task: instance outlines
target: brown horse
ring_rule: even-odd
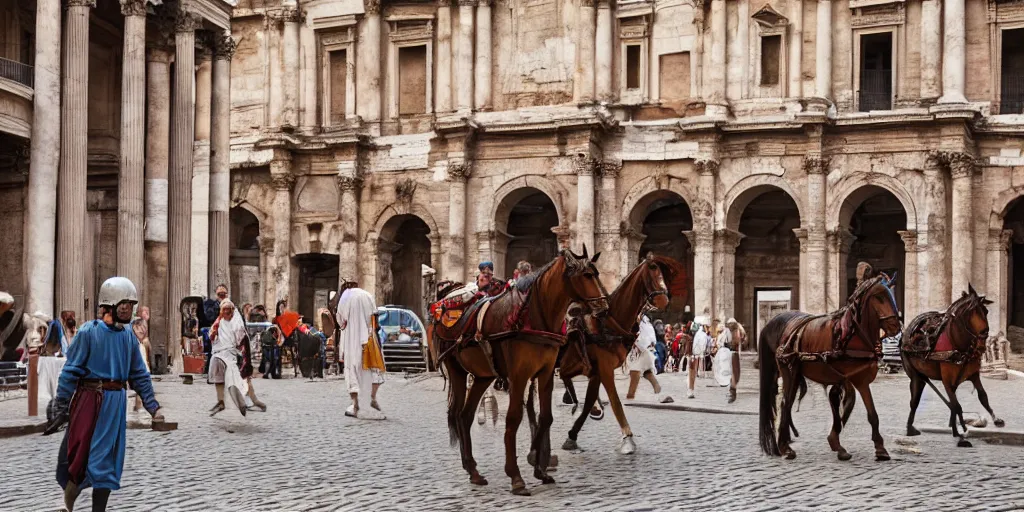
[[[607,301],[599,280],[595,264],[600,254],[588,259],[585,247],[582,257],[563,250],[560,255],[540,270],[518,281],[515,287],[496,297],[483,299],[486,303],[478,309],[471,309],[463,314],[466,327],[459,332],[435,321],[433,335],[445,372],[450,379],[448,407],[448,424],[452,445],[460,444],[463,465],[473,484],[486,485],[487,481],[478,471],[472,453],[471,424],[484,391],[499,376],[508,380],[510,401],[506,417],[505,446],[505,473],[511,480],[513,495],[530,495],[516,462],[516,436],[524,411],[523,399],[527,384],[534,378],[539,383],[540,415],[538,430],[532,441],[531,450],[539,454],[534,465],[534,476],[544,483],[555,482],[546,472],[550,459],[550,427],[553,420],[552,403],[554,368],[559,349],[564,342],[561,326],[569,304],[574,301],[583,302],[597,312],[607,310]],[[467,377],[475,376],[467,395]],[[493,343],[493,355],[486,354]]]
[[[760,445],[766,454],[794,459],[796,455],[790,445],[793,430],[792,411],[799,390],[801,400],[806,392],[806,378],[830,387],[829,400],[833,415],[833,427],[828,439],[831,449],[837,453],[839,460],[849,460],[852,456],[840,445],[839,436],[844,422],[839,408],[845,400],[843,393],[852,387],[858,391],[864,403],[872,429],[876,460],[882,461],[890,459],[879,431],[878,417],[869,386],[877,375],[880,346],[879,331],[883,329],[888,337],[900,333],[899,311],[892,291],[893,281],[884,273],[860,283],[845,307],[829,315],[814,316],[798,311],[787,312],[772,319],[763,329],[759,339],[760,381]],[[777,431],[775,425],[778,378],[782,374],[783,398],[781,416]]]
[[[969,283],[968,290],[944,312],[927,312],[920,315],[907,325],[902,341],[901,354],[904,368],[910,379],[911,400],[907,428],[907,436],[915,436],[921,434],[913,425],[916,411],[926,383],[930,385],[951,410],[949,425],[960,447],[970,447],[971,443],[958,433],[957,424],[958,418],[966,434],[967,426],[963,418],[963,412],[956,395],[957,386],[969,380],[977,391],[979,401],[990,415],[996,427],[1003,427],[1006,422],[997,418],[989,404],[987,393],[983,387],[980,375],[981,359],[988,333],[987,307],[992,302],[977,293]],[[932,379],[942,381],[948,401],[932,383]]]
[[[657,257],[649,253],[642,262],[631,271],[608,297],[609,307],[608,315],[596,319],[589,315],[582,334],[586,341],[581,350],[573,346],[565,347],[561,362],[560,376],[567,389],[572,389],[572,378],[585,374],[589,380],[582,412],[574,424],[562,446],[564,450],[578,450],[577,437],[598,398],[599,387],[603,385],[622,433],[621,454],[631,454],[636,450],[632,432],[627,420],[615,386],[614,371],[622,366],[637,336],[639,315],[646,311],[665,309],[669,303],[669,294],[665,283],[667,275],[670,282],[674,273],[666,258]]]

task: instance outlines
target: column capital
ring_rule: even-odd
[[[897,231],[905,245],[905,251],[908,253],[922,252],[922,248],[918,242],[918,232],[915,230],[900,230],[902,231]]]
[[[989,237],[987,246],[987,250],[994,251],[1005,252],[1009,250],[1011,240],[1013,236],[1013,229],[989,229]]]
[[[234,40],[229,32],[224,32],[224,33],[213,36],[213,53],[215,59],[220,59],[231,60],[235,51],[237,48],[237,42]]]
[[[620,226],[619,232],[622,237],[634,240],[641,242],[648,237],[641,232],[637,230],[632,226],[625,222],[622,222]]]
[[[470,162],[450,162],[446,169],[446,176],[448,181],[465,182],[469,179],[472,173],[472,166]]]
[[[808,175],[817,174],[828,174],[831,159],[827,157],[807,155],[803,159],[802,165],[803,169]]]
[[[288,23],[304,23],[306,14],[303,10],[291,7],[282,9],[279,14],[283,22]]]
[[[196,61],[210,61],[213,57],[213,38],[211,34],[205,31],[200,31],[195,34]]]
[[[201,17],[193,13],[186,11],[178,11],[175,16],[174,21],[175,33],[189,33],[194,31],[201,27],[202,21]]]
[[[856,238],[848,229],[840,228],[840,229],[828,231],[826,236],[828,245],[833,251],[840,253],[848,253],[850,250],[852,245]]]
[[[572,230],[567,226],[555,226],[550,229],[556,236],[558,243],[560,249],[569,248],[572,236]]]
[[[623,166],[622,161],[610,161],[606,160],[601,162],[599,170],[600,173],[603,177],[612,179],[617,178]]]
[[[947,166],[949,161],[947,152],[938,150],[929,150],[926,155],[925,170],[929,170],[934,171],[939,170]]]
[[[592,176],[595,174],[600,172],[601,161],[587,154],[580,153],[573,157],[573,166],[577,175],[584,176]]]
[[[491,0],[478,0],[477,3],[478,6],[485,6],[489,7],[491,4]]]
[[[340,174],[336,177],[338,185],[340,191],[345,192],[356,191],[362,186],[362,178],[355,175],[344,175]]]
[[[972,177],[976,168],[973,155],[962,152],[953,152],[948,154],[948,164],[951,176],[954,179]]]
[[[802,253],[806,253],[808,249],[808,230],[805,228],[795,228],[791,231],[793,231],[799,243],[799,251]]]
[[[376,15],[380,14],[381,6],[380,0],[363,0],[363,3],[365,14],[370,15]]]
[[[85,7],[92,8],[96,7],[96,0],[65,0],[65,5],[67,8],[76,7]]]
[[[694,164],[699,174],[703,176],[712,175],[712,176],[717,175],[720,168],[720,161],[715,159],[696,159]]]
[[[727,229],[720,229],[715,232],[716,248],[721,252],[734,253],[741,241],[746,236],[737,231],[725,228]]]
[[[123,16],[146,16],[146,0],[120,0],[121,12]]]
[[[597,0],[597,7],[600,9],[610,9],[611,7],[611,1],[609,0]]]
[[[437,0],[436,4],[438,8],[450,8],[452,5],[452,1],[450,0]]]
[[[682,232],[687,238],[691,246],[694,250],[698,247],[713,247],[714,239],[714,233],[710,231],[687,230]]]

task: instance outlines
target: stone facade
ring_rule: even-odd
[[[993,334],[1024,321],[1024,253],[1024,115],[1024,2],[1017,0],[801,0],[745,1],[469,0],[430,2],[240,0],[231,11],[231,58],[196,56],[195,106],[174,99],[194,82],[174,81],[172,100],[149,101],[150,118],[213,111],[213,125],[196,122],[194,132],[171,128],[171,143],[145,140],[145,248],[147,276],[164,276],[166,304],[230,278],[236,301],[272,305],[285,298],[308,316],[339,278],[356,279],[382,302],[409,302],[420,295],[420,264],[436,268],[439,279],[472,279],[478,261],[491,259],[502,277],[522,258],[541,265],[559,246],[600,251],[602,276],[611,286],[648,250],[670,255],[691,268],[688,292],[672,309],[756,324],[760,312],[780,305],[821,313],[843,305],[858,260],[898,275],[897,297],[907,316],[944,307],[970,283],[995,301],[989,312]],[[111,191],[134,180],[123,169],[119,183],[93,187],[93,158],[138,148],[138,141],[117,134],[131,123],[122,118],[104,154],[89,122],[90,195],[87,207],[114,202],[120,219],[138,210],[132,197]],[[186,58],[184,46],[160,50],[147,41],[147,86],[167,82],[166,61]],[[27,280],[46,290],[54,285],[29,245],[25,246]],[[33,217],[33,204],[4,189],[3,208],[15,218]],[[119,115],[135,107],[127,84],[104,103]],[[138,153],[125,153],[119,165],[137,169]],[[10,171],[12,191],[25,182]],[[230,140],[229,156],[213,146]],[[32,166],[48,157],[33,153]]]

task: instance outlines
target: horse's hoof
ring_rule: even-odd
[[[475,485],[484,486],[488,485],[488,480],[479,474],[474,474],[476,475],[471,475],[470,482]]]
[[[528,455],[527,458],[528,464],[531,466],[536,466],[536,452],[535,450],[531,450]]]
[[[964,448],[969,448],[973,446],[970,442],[965,439],[961,438],[958,442],[956,446]]]
[[[623,438],[619,450],[620,454],[625,455],[630,455],[636,452],[636,446],[631,435]]]
[[[878,452],[876,454],[876,461],[887,461],[892,460],[890,456],[887,452],[883,450],[884,451]]]
[[[553,468],[557,468],[559,463],[558,456],[554,454],[552,454],[549,458],[548,470],[553,470]]]
[[[921,434],[921,432],[917,429],[912,426],[908,426],[907,429],[907,436],[917,436]]]
[[[551,484],[555,483],[554,478],[545,473],[538,469],[535,469],[534,476],[544,484]]]
[[[842,449],[838,452],[837,456],[838,460],[843,461],[848,461],[852,459],[852,455],[844,449]]]
[[[1005,426],[1005,421],[1001,419],[995,419],[993,423],[994,423],[995,426],[1001,428]]]
[[[519,486],[513,486],[511,493],[518,496],[532,496],[529,490],[524,483]]]
[[[786,460],[792,460],[796,458],[796,453],[792,450],[788,450],[785,455]]]
[[[596,421],[599,421],[603,419],[605,414],[603,409],[594,407],[596,408],[591,410],[590,414],[590,418]]]
[[[563,450],[572,451],[576,450],[580,450],[580,449],[575,439],[567,438],[565,442],[563,443],[562,448]]]

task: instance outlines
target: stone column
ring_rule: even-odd
[[[966,103],[964,92],[966,73],[966,33],[965,0],[944,0],[943,31],[942,88],[943,94],[938,103]]]
[[[794,98],[799,98],[803,96],[802,87],[802,57],[803,35],[803,0],[788,2],[790,9],[790,21],[788,47],[789,52],[787,69],[788,75],[788,86],[787,97]]]
[[[972,275],[973,253],[973,231],[972,227],[973,207],[973,177],[975,170],[974,160],[971,155],[964,153],[951,153],[949,164],[952,181],[952,227],[951,238],[952,274],[950,295],[951,301],[959,298],[962,292],[967,291]]]
[[[807,291],[809,287],[808,281],[810,278],[807,268],[808,264],[807,252],[808,248],[808,230],[804,228],[794,228],[793,231],[798,241],[799,252],[798,261],[798,274],[799,278],[798,295],[798,304],[797,306],[800,311],[807,311]]]
[[[191,266],[191,230],[192,178],[194,162],[195,115],[194,104],[195,29],[200,26],[200,19],[194,14],[178,11],[175,23],[175,67],[172,102],[172,122],[170,132],[168,207],[168,296],[167,300],[169,326],[175,325],[171,311],[176,309],[181,299],[189,294],[189,274]],[[168,352],[169,364],[176,360],[174,349]],[[175,330],[168,330],[170,340],[176,339]],[[170,342],[167,347],[177,347],[176,343]]]
[[[146,19],[145,0],[121,0],[121,9],[124,21],[121,109],[120,169],[118,179],[117,274],[129,279],[139,287],[143,286],[144,242],[144,218],[143,199],[144,191],[145,103],[146,66],[145,61]]]
[[[989,327],[991,333],[1006,332],[1008,317],[1009,288],[1008,263],[1008,253],[1010,241],[1013,235],[1013,230],[990,229],[988,233],[986,271],[988,280],[985,292],[995,303],[989,306]]]
[[[449,245],[446,251],[447,258],[443,270],[445,278],[460,282],[465,282],[466,276],[465,254],[466,250],[466,184],[471,172],[470,163],[454,162],[448,164],[447,177],[449,184]]]
[[[478,110],[490,110],[492,101],[492,86],[491,82],[492,72],[492,25],[490,0],[479,0],[476,13],[476,40],[475,87],[475,105]]]
[[[64,29],[64,51],[61,114],[61,146],[59,176],[56,184],[58,193],[57,258],[56,286],[57,294],[57,311],[72,310],[80,321],[91,318],[95,311],[86,310],[85,283],[85,267],[94,263],[83,252],[87,228],[86,191],[88,140],[88,93],[89,25],[90,9],[95,6],[94,0],[66,0],[67,10]],[[89,300],[90,309],[95,301]]]
[[[378,122],[381,118],[381,57],[380,53],[381,37],[380,0],[364,0],[365,13],[361,25],[361,35],[357,43],[357,56],[358,68],[356,77],[357,83],[357,115],[361,116],[364,122]]]
[[[25,233],[32,233],[31,237],[25,237],[24,260],[25,264],[27,311],[40,311],[55,315],[60,312],[54,308],[54,278],[57,219],[56,214],[58,173],[61,151],[61,0],[36,0],[36,9],[33,117],[25,217]]]
[[[208,282],[211,295],[216,286],[222,283],[230,285],[230,270],[229,266],[230,238],[229,210],[230,204],[230,77],[231,61],[236,45],[229,32],[225,32],[217,37],[214,42],[213,80],[211,134],[209,193],[210,197],[210,212],[209,277]]]
[[[837,230],[827,232],[827,246],[829,253],[829,285],[827,311],[834,311],[846,304],[850,290],[846,290],[847,268],[847,261],[851,247],[856,237],[851,234],[847,228],[841,227]]]
[[[729,229],[720,229],[715,232],[715,241],[714,245],[716,266],[715,273],[716,289],[715,293],[716,299],[716,305],[714,317],[719,319],[723,322],[731,317],[735,317],[738,309],[735,298],[735,252],[744,235],[737,231]]]
[[[898,232],[905,245],[905,271],[902,277],[904,285],[904,300],[903,305],[904,323],[908,322],[921,312],[918,305],[919,291],[919,284],[918,255],[920,251],[920,247],[918,243],[918,235],[917,231],[906,230]]]
[[[806,281],[805,289],[801,291],[801,299],[805,304],[805,311],[814,314],[822,314],[828,311],[825,280],[821,277],[827,275],[828,265],[826,247],[826,179],[829,168],[829,159],[818,156],[809,156],[804,159],[803,167],[807,175],[807,211],[804,222],[807,233],[807,239],[804,245],[806,267],[800,272]]]
[[[473,43],[474,7],[477,0],[458,0],[459,12],[459,26],[455,44],[456,48],[455,76],[456,86],[456,109],[462,112],[467,112],[473,109],[473,61]]]
[[[816,95],[821,98],[831,98],[832,70],[832,0],[818,0],[817,7],[816,32],[816,69],[815,73]]]
[[[150,48],[147,58],[148,75],[147,80],[147,98],[145,172],[145,262],[146,280],[141,290],[143,302],[151,308],[150,337],[153,347],[153,360],[162,362],[155,371],[162,372],[169,355],[178,346],[172,343],[168,346],[169,333],[178,333],[177,322],[172,313],[178,306],[168,307],[168,273],[168,181],[171,86],[170,65],[173,54],[171,48],[159,48],[154,46]]]
[[[926,99],[938,98],[941,94],[940,62],[942,49],[942,42],[940,38],[940,31],[936,29],[941,25],[941,0],[922,0],[921,27],[920,94],[921,98]]]
[[[451,12],[451,0],[439,0],[437,12],[437,31],[436,86],[436,95],[435,108],[437,112],[448,112],[452,110],[452,35]]]
[[[595,74],[595,15],[594,0],[581,0],[579,11],[577,50],[577,63],[574,80],[576,85],[576,102],[589,102],[594,100]]]
[[[339,278],[353,280],[358,279],[358,251],[358,195],[362,180],[355,167],[339,168],[338,184],[341,194],[340,216],[342,221],[342,239],[339,254]]]
[[[711,64],[710,69],[706,70],[707,90],[706,100],[707,104],[707,116],[726,116],[728,109],[726,99],[726,49],[727,25],[725,0],[711,0]]]
[[[208,263],[210,230],[209,223],[210,199],[210,147],[212,76],[212,56],[210,40],[206,33],[202,33],[197,52],[198,60],[195,77],[195,139],[193,147],[194,162],[191,182],[192,192],[190,263],[190,293],[194,295],[205,295],[213,284],[208,283],[209,267]]]
[[[283,73],[282,77],[283,97],[283,103],[281,123],[282,127],[298,127],[299,97],[299,74],[300,52],[299,30],[302,19],[302,12],[295,8],[286,10],[283,14],[284,19],[283,36]]]
[[[575,232],[576,236],[574,251],[582,251],[582,247],[587,247],[591,255],[597,251],[594,241],[596,210],[595,212],[595,171],[599,163],[593,158],[588,155],[581,154],[574,157],[574,166],[577,176],[577,206]]]
[[[694,230],[685,232],[694,251],[694,295],[695,315],[714,314],[715,301],[714,276],[714,221],[712,213],[714,209],[710,198],[714,198],[715,183],[720,164],[717,160],[706,159],[695,161],[695,166],[699,174],[698,189],[698,205],[694,205]]]
[[[291,262],[290,258],[291,242],[291,194],[295,179],[292,173],[291,160],[276,159],[271,162],[270,168],[272,184],[275,192],[272,206],[274,231],[273,253],[274,255],[272,268],[275,303],[280,300],[288,298],[288,293],[291,277]]]
[[[609,0],[598,0],[595,42],[595,83],[597,98],[601,101],[607,102],[613,100],[612,87],[612,72],[613,32],[612,13]]]
[[[631,268],[626,264],[622,263],[623,255],[614,258],[617,252],[621,253],[620,239],[624,227],[620,225],[617,189],[617,181],[622,166],[621,162],[613,162],[605,160],[600,163],[600,182],[601,186],[598,196],[598,215],[596,216],[598,224],[598,237],[595,241],[596,249],[605,252],[606,256],[614,256],[607,259],[600,259],[598,265],[604,282],[611,290]]]
[[[942,172],[948,161],[947,153],[932,150],[927,157],[924,171],[926,187],[925,207],[927,212],[927,225],[925,231],[925,266],[923,274],[929,277],[923,296],[924,300],[918,305],[924,310],[944,310],[947,304],[946,300],[950,295],[949,267],[947,245],[947,202],[946,183]]]

